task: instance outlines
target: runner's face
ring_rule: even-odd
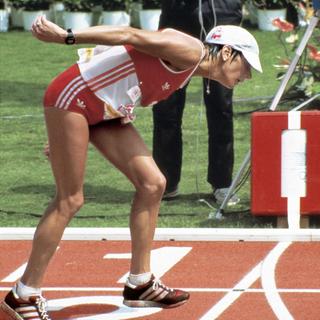
[[[222,68],[222,78],[220,82],[225,86],[231,89],[236,85],[246,80],[251,78],[251,67],[242,54],[238,54],[237,56],[233,58],[230,54],[224,62]]]

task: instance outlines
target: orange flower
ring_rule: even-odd
[[[293,30],[294,29],[294,25],[285,20],[281,20],[280,18],[275,18],[272,22],[273,25],[278,28],[282,31],[285,32],[289,32]]]
[[[320,51],[318,51],[318,50],[315,46],[308,44],[307,46],[309,50],[309,57],[314,60],[318,62],[320,62]]]

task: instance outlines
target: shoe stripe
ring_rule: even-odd
[[[30,305],[29,306],[17,307],[16,310],[18,312],[35,311],[37,311],[37,310],[35,306],[30,306]]]
[[[45,307],[45,300],[40,296],[30,297],[28,302],[19,298],[14,289],[6,296],[5,300],[0,303],[0,310],[3,310],[4,313],[10,316],[11,319],[28,320],[44,320],[44,319],[48,320],[50,319],[44,309]],[[14,308],[11,304],[16,306]]]
[[[154,299],[154,301],[159,301],[163,299],[167,296],[168,292],[167,291],[163,291],[159,296]]]
[[[35,319],[39,319],[39,316],[37,312],[31,312],[33,313],[29,312],[31,313],[24,313],[20,315],[25,319],[32,319],[30,318]]]
[[[154,290],[152,286],[150,287],[143,293],[142,292],[141,296],[138,298],[142,300],[144,299],[150,294],[153,292],[154,292]]]
[[[163,293],[163,289],[161,288],[159,288],[145,298],[147,300],[153,301],[157,297]]]
[[[24,305],[26,306],[18,307],[15,309],[15,313],[16,312],[25,320],[41,320],[41,318],[39,316],[38,311],[36,307],[32,305]]]
[[[155,291],[152,287],[151,289],[153,290],[148,289],[141,297],[141,299],[146,300],[152,301],[153,300],[157,297],[163,294],[167,295],[167,293],[163,288],[159,288],[156,290]]]

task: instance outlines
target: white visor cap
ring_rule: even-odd
[[[236,50],[241,52],[249,64],[257,71],[262,72],[262,69],[259,57],[259,48],[257,42],[250,32],[238,26],[228,25],[222,25],[214,28],[210,31],[206,37],[205,42],[209,44],[214,44],[227,45]]]

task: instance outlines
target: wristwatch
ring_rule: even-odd
[[[75,37],[73,32],[71,28],[70,28],[68,29],[67,30],[67,37],[65,38],[65,42],[67,45],[71,45],[75,43]]]

